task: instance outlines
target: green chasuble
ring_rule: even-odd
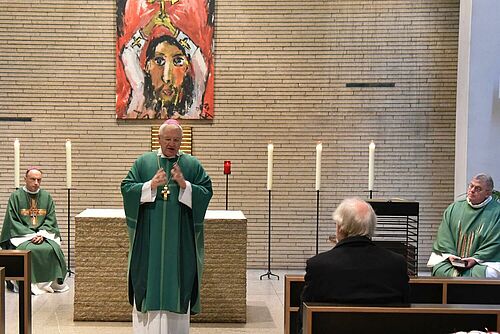
[[[186,314],[190,305],[192,314],[200,313],[200,288],[204,257],[204,218],[212,193],[211,181],[198,160],[193,156],[179,152],[178,157],[170,159],[160,157],[156,151],[146,153],[138,158],[121,184],[121,189],[128,228],[130,249],[129,256],[129,300],[140,312],[155,311],[168,311]],[[167,174],[169,194],[166,200],[161,196],[162,186],[158,187],[155,202],[140,204],[143,184],[152,179],[161,166]],[[177,200],[180,188],[176,182],[170,179],[170,171],[176,161],[186,179],[192,186],[192,209]]]
[[[485,262],[500,262],[500,203],[492,199],[488,204],[481,208],[475,209],[468,204],[466,200],[460,200],[450,205],[444,213],[442,222],[438,230],[437,238],[433,247],[433,251],[438,254],[452,254],[461,257],[473,257]],[[448,261],[444,261],[435,265],[432,270],[432,275],[437,276],[456,276],[485,277],[486,266],[478,264],[470,269],[464,270],[458,270]]]
[[[42,189],[36,194],[30,194],[21,188],[11,194],[5,216],[0,239],[0,246],[5,249],[31,250],[32,264],[32,283],[47,282],[65,278],[67,270],[64,256],[60,247],[55,241],[46,238],[41,244],[34,244],[29,240],[22,243],[16,247],[9,242],[11,238],[21,237],[39,232],[43,230],[55,235],[56,238],[60,238],[60,232],[57,223],[55,212],[55,206],[51,196],[48,192]]]

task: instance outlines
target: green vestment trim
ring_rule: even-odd
[[[433,246],[433,251],[438,254],[452,254],[461,257],[473,257],[482,261],[489,262],[500,262],[500,203],[495,201],[491,201],[484,207],[477,209],[472,208],[465,200],[460,200],[450,205],[445,211],[443,216],[443,220],[438,230],[437,238]],[[470,269],[459,271],[447,261],[443,261],[433,267],[432,274],[435,276],[460,276],[485,277],[486,266],[480,264],[476,265]]]
[[[22,237],[43,230],[56,235],[54,237],[60,237],[60,232],[57,223],[55,211],[55,205],[51,196],[48,192],[42,189],[35,195],[29,194],[21,188],[11,194],[5,216],[0,239],[0,246],[5,249],[16,248],[9,242],[11,238]],[[65,259],[60,246],[53,240],[46,239],[42,244],[33,244],[30,240],[19,245],[16,249],[23,250],[30,250],[32,253],[32,283],[46,282],[65,278],[67,270]],[[36,209],[35,214],[31,216],[30,210],[33,200],[36,204]]]
[[[200,300],[199,296],[204,254],[204,231],[203,226],[204,218],[212,193],[211,181],[198,160],[193,156],[179,152],[178,162],[185,179],[192,184],[192,209],[178,201],[180,187],[173,179],[169,183],[170,194],[168,200],[164,200],[161,191],[163,187],[158,187],[155,202],[140,204],[143,184],[151,179],[158,170],[158,162],[167,173],[167,178],[170,178],[170,170],[177,159],[158,158],[157,152],[147,152],[137,159],[121,185],[121,189],[129,234],[129,302],[142,312],[161,310],[182,313],[186,313],[190,304],[193,315],[200,312]]]

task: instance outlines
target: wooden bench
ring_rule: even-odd
[[[500,294],[500,280],[488,279],[456,278],[420,277],[410,277],[410,303],[447,304],[489,304],[491,305],[500,304],[498,297]],[[300,295],[304,285],[304,275],[285,275],[284,300],[284,334],[294,334],[298,333],[298,313],[300,302]]]
[[[5,279],[18,281],[19,293],[19,333],[24,334],[32,334],[32,310],[31,287],[31,252],[24,250],[0,250],[0,267],[5,267]]]
[[[303,314],[303,334],[322,334],[327,333],[346,334],[369,333],[373,334],[402,333],[408,334],[435,333],[451,333],[459,331],[486,330],[500,331],[500,305],[443,304],[411,304],[407,306],[352,306],[312,303],[304,303]]]

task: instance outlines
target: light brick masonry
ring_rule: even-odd
[[[333,231],[331,214],[342,198],[355,195],[367,198],[368,170],[368,145],[372,139],[376,143],[375,164],[375,196],[379,198],[402,198],[420,203],[419,271],[423,271],[443,211],[453,199],[454,175],[456,89],[458,46],[459,0],[358,0],[278,1],[215,0],[215,120],[182,122],[192,127],[193,151],[213,179],[214,193],[210,210],[224,209],[226,178],[223,172],[223,160],[232,160],[232,174],[228,176],[229,210],[242,210],[248,220],[248,242],[247,263],[249,268],[266,268],[267,262],[268,194],[266,190],[267,142],[275,143],[272,203],[272,268],[304,269],[306,259],[315,254],[316,209],[315,176],[315,145],[320,139],[323,143],[322,178],[320,198],[320,252],[332,246],[325,240]],[[14,190],[13,140],[19,138],[21,145],[21,168],[35,164],[46,170],[42,185],[53,194],[63,239],[63,251],[67,253],[67,239],[75,239],[74,216],[87,208],[120,208],[122,204],[119,186],[136,157],[150,149],[150,127],[160,122],[115,120],[116,28],[116,0],[59,1],[0,1],[0,178],[0,225],[4,215],[9,194]],[[65,175],[65,139],[71,139],[73,144],[73,188],[71,192],[70,235],[67,226],[67,194]],[[394,87],[346,87],[350,83],[394,83]],[[22,117],[13,121],[8,117]]]

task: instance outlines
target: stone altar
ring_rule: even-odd
[[[123,209],[86,209],[75,217],[75,282],[74,321],[131,321],[132,306],[128,303],[127,290],[127,271],[128,237]],[[205,263],[201,289],[202,313],[191,317],[191,322],[246,322],[246,266],[247,220],[242,211],[208,210],[205,217]]]

